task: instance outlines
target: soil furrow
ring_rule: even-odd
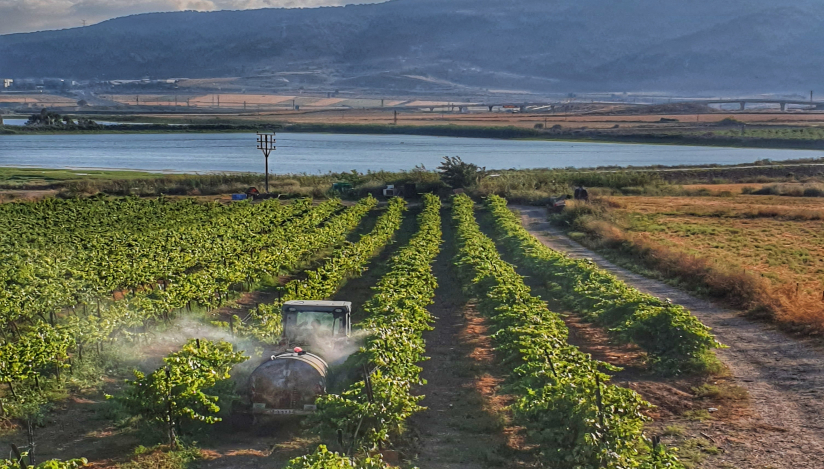
[[[449,222],[449,211],[443,211],[445,244],[433,268],[439,284],[431,311],[436,318],[433,330],[425,333],[426,349],[430,359],[422,364],[422,377],[428,382],[419,391],[426,396],[422,403],[428,409],[413,417],[412,422],[417,438],[418,459],[414,463],[423,469],[472,469],[490,466],[507,467],[518,465],[524,449],[517,429],[510,426],[505,410],[510,398],[498,391],[505,377],[500,374],[486,321],[476,309],[473,303],[463,295],[452,262],[455,254],[452,228]]]

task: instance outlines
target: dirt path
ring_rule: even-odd
[[[613,264],[597,254],[577,244],[549,225],[544,208],[518,206],[524,226],[546,245],[576,258],[590,258],[599,265],[640,290],[685,306],[697,317],[711,328],[721,342],[730,348],[717,351],[719,358],[729,367],[737,384],[748,391],[754,416],[742,419],[738,434],[728,436],[720,447],[728,447],[730,457],[720,459],[735,468],[773,468],[816,469],[824,467],[824,364],[824,351],[811,340],[802,340],[791,337],[766,324],[752,321],[742,317],[739,312],[729,310],[690,295],[659,281],[640,276]]]

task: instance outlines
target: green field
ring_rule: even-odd
[[[480,431],[491,440],[502,440],[508,431],[519,436],[512,449],[500,448],[494,458],[508,465],[557,464],[560,454],[573,454],[576,465],[595,468],[607,457],[615,464],[665,464],[680,469],[673,453],[662,445],[652,446],[643,434],[651,407],[640,393],[611,382],[615,368],[571,344],[563,317],[533,295],[513,266],[503,261],[492,239],[482,232],[476,218],[481,210],[467,194],[446,199],[448,208],[438,196],[424,193],[418,200],[362,198],[346,205],[340,199],[248,202],[205,202],[193,198],[83,197],[0,204],[0,384],[0,445],[36,443],[38,461],[86,457],[100,467],[139,468],[242,467],[264,460],[268,467],[298,469],[337,467],[348,459],[326,449],[345,452],[363,469],[386,469],[375,450],[404,467],[416,465],[416,449],[409,442],[415,416],[429,411],[421,403],[429,391],[420,375],[431,358],[437,369],[454,357],[434,353],[427,338],[435,321],[433,303],[445,314],[460,315],[462,291],[476,298],[499,357],[485,370],[468,368],[456,377],[467,390],[493,373],[509,384],[495,398],[516,403],[511,407],[493,406],[488,395],[478,394],[461,409],[486,426],[461,425],[460,439],[472,438]],[[253,426],[243,420],[254,407],[247,387],[253,370],[285,349],[282,340],[290,331],[280,315],[286,300],[352,300],[355,332],[344,353],[325,340],[299,344],[333,363],[325,389],[310,401],[318,408],[300,425]],[[711,374],[692,365],[717,346],[708,331],[685,309],[669,305],[657,321],[636,321],[632,327],[682,339],[661,344],[638,341],[643,351],[639,365],[649,373],[666,378],[694,368],[700,381]],[[664,304],[589,266],[553,253],[544,273],[549,281],[560,262],[568,276],[582,279],[581,298],[600,296],[635,318],[660,309]],[[495,201],[500,226],[515,229],[504,199]],[[578,304],[581,316],[605,314],[594,301]],[[610,424],[597,442],[586,436],[599,429],[599,420]],[[48,468],[74,469],[81,461],[53,463]],[[437,286],[446,277],[461,287],[446,291]],[[493,454],[462,454],[478,462]],[[59,177],[86,177],[66,170]],[[570,439],[567,425],[576,427]],[[340,352],[346,359],[332,362]]]

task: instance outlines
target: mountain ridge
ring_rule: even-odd
[[[626,0],[618,4],[601,0],[514,0],[504,3],[482,0],[393,0],[385,3],[297,9],[275,9],[205,12],[150,13],[112,19],[89,27],[0,36],[0,70],[12,77],[61,77],[75,79],[120,79],[188,77],[197,78],[245,76],[254,74],[321,70],[315,85],[332,87],[371,77],[370,86],[382,88],[380,76],[418,75],[471,87],[509,87],[549,92],[661,90],[687,92],[709,91],[774,92],[811,89],[821,80],[824,64],[815,60],[824,49],[824,17],[813,0],[801,0],[785,6],[766,0],[664,2],[649,0]],[[393,88],[390,79],[384,87]]]

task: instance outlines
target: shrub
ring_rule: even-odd
[[[464,188],[468,189],[475,188],[486,173],[486,167],[482,168],[474,164],[462,161],[460,157],[450,157],[446,156],[444,161],[438,168],[441,174],[441,178],[446,185],[453,188]]]
[[[354,461],[347,456],[329,451],[325,445],[320,445],[313,454],[299,457],[291,460],[284,469],[385,469],[389,467],[380,456],[375,457],[357,458]]]

